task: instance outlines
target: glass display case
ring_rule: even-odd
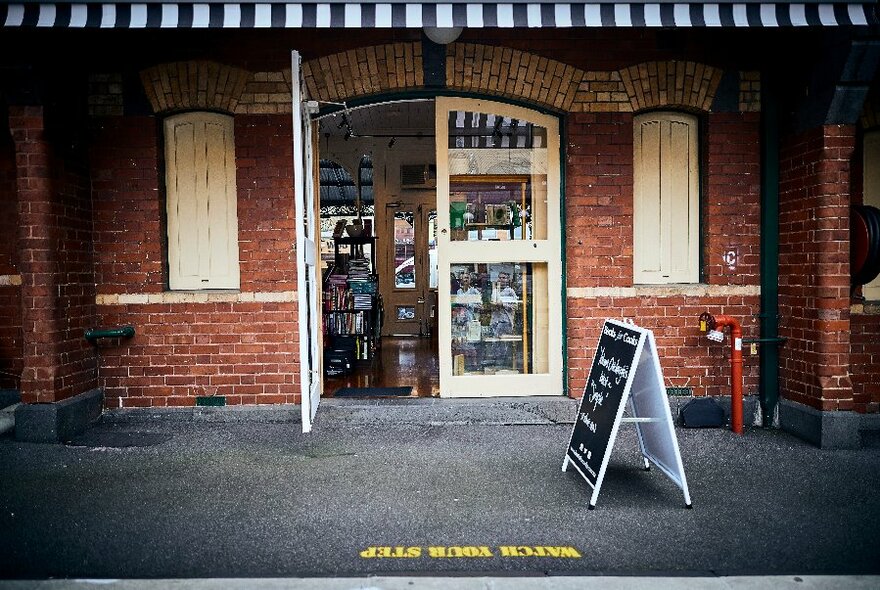
[[[522,240],[531,239],[531,178],[527,176],[475,176],[459,175],[450,178],[450,217],[451,241]]]

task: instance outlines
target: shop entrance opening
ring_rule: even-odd
[[[338,111],[319,120],[321,257],[322,275],[322,325],[324,340],[324,397],[397,396],[431,397],[439,395],[439,366],[437,354],[437,323],[436,176],[434,134],[434,100],[389,103]]]
[[[561,300],[561,267],[559,119],[500,103],[458,98],[436,98],[340,109],[318,119],[316,150],[319,154],[322,363],[322,396],[347,395],[401,395],[382,388],[412,387],[410,396],[469,397],[523,395],[561,395],[563,389],[561,315],[552,305]]]

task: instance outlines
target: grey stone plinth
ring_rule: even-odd
[[[784,399],[779,401],[779,419],[781,428],[823,449],[855,449],[861,447],[860,432],[860,418],[858,414],[848,411],[821,411],[803,404]]]
[[[95,389],[56,403],[38,404],[22,404],[15,411],[15,438],[20,441],[33,442],[58,442],[65,441],[85,431],[91,423],[100,418],[103,404],[103,390]]]

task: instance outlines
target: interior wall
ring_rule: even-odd
[[[378,236],[377,245],[377,261],[380,283],[380,290],[384,299],[388,301],[388,295],[393,288],[393,257],[385,254],[392,238],[386,231],[388,221],[386,204],[395,201],[405,189],[400,189],[400,167],[404,164],[434,164],[435,160],[434,140],[430,137],[416,138],[396,138],[392,147],[388,148],[389,138],[351,138],[346,140],[341,137],[322,137],[320,147],[320,157],[333,160],[344,166],[353,178],[357,178],[358,163],[365,154],[372,158],[373,168],[375,211],[374,233]],[[382,133],[382,130],[357,130],[365,135],[371,132]]]

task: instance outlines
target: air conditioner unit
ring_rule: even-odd
[[[401,189],[413,189],[432,188],[436,187],[436,166],[432,164],[403,164],[401,167]]]

